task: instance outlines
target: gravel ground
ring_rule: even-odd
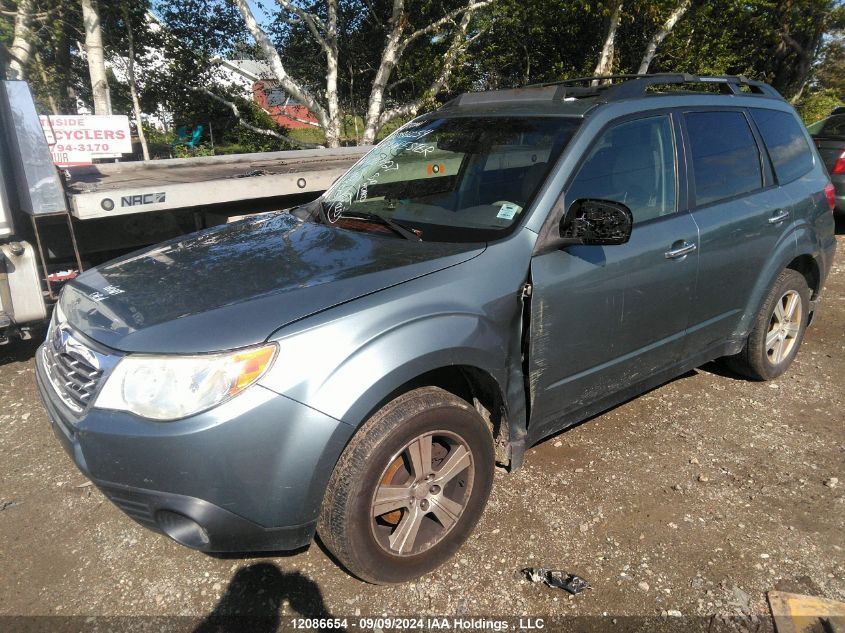
[[[475,533],[453,561],[418,582],[396,587],[367,586],[339,569],[318,543],[293,554],[270,557],[213,557],[190,550],[136,525],[86,482],[54,438],[36,392],[32,344],[0,348],[0,615],[86,615],[203,616],[231,613],[269,615],[288,623],[288,616],[423,615],[547,616],[552,615],[665,616],[730,616],[754,629],[769,623],[766,592],[776,588],[845,601],[845,433],[841,379],[845,369],[845,237],[839,236],[839,255],[826,288],[823,305],[790,372],[773,383],[756,383],[738,379],[715,365],[708,365],[531,448],[523,469],[514,474],[498,472],[490,503]],[[564,569],[588,579],[593,588],[575,597],[522,579],[518,570],[531,565]]]

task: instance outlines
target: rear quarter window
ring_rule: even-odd
[[[813,166],[813,155],[801,125],[791,113],[773,110],[755,108],[750,110],[753,118],[759,130],[765,144],[780,184],[787,184],[799,178],[811,170]]]
[[[754,191],[762,188],[762,175],[759,150],[748,121],[741,111],[706,111],[702,112],[689,112],[684,115],[690,144],[696,205],[700,206]]]

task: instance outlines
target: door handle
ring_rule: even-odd
[[[694,252],[697,248],[696,244],[684,241],[680,247],[667,251],[664,255],[666,259],[676,259],[681,258],[692,252]]]
[[[777,224],[789,218],[789,212],[785,210],[781,210],[775,215],[769,218],[768,221],[771,224]]]

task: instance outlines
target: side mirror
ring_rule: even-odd
[[[633,219],[631,211],[626,205],[615,201],[595,199],[578,199],[570,206],[560,224],[560,236],[562,240],[562,245],[572,244],[595,245],[619,245],[628,242],[632,231]]]

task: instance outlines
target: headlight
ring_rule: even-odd
[[[195,414],[217,405],[241,392],[260,378],[271,365],[277,350],[276,343],[258,347],[217,354],[174,356],[129,355],[122,359],[109,376],[95,403],[95,407],[128,411],[143,417],[161,421],[174,420]]]

